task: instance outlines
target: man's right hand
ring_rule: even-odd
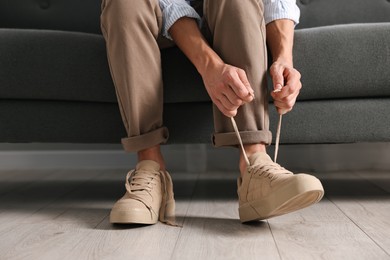
[[[228,117],[233,117],[237,114],[237,110],[240,106],[253,100],[254,96],[254,92],[250,85],[244,70],[221,62],[215,65],[210,65],[202,74],[204,84],[209,95],[213,102],[224,115]]]
[[[209,95],[213,102],[223,114],[230,118],[237,114],[237,109],[242,105],[253,100],[254,96],[254,92],[249,83],[245,72],[241,69],[224,63],[214,50],[208,44],[201,33],[195,20],[186,16],[177,20],[168,31],[176,44],[190,60],[195,66],[202,77],[204,84]]]

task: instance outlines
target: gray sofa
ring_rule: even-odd
[[[100,31],[100,2],[95,0],[34,0],[30,1],[16,0],[0,0],[0,143],[40,142],[61,143],[118,143],[126,134],[121,120],[107,63],[104,41]],[[295,65],[302,74],[303,89],[294,110],[284,117],[281,143],[336,143],[390,141],[390,0],[300,0],[301,21],[296,30],[294,53]],[[165,95],[164,120],[170,131],[169,143],[209,143],[213,127],[210,100],[195,69],[177,48],[162,50]],[[271,130],[275,130],[276,120],[275,108],[270,107],[271,119]]]

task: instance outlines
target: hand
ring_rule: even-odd
[[[207,91],[214,104],[215,104],[222,113],[228,117],[234,117],[237,113],[237,109],[242,105],[253,100],[254,96],[254,92],[249,83],[245,71],[236,67],[223,63],[220,63],[211,65],[202,75],[203,80]]]
[[[202,77],[204,84],[209,95],[213,102],[223,114],[230,118],[237,114],[237,109],[242,105],[253,100],[254,92],[249,83],[245,72],[241,69],[225,64],[219,56],[209,45],[201,33],[195,20],[188,17],[184,17],[179,19],[173,24],[169,30],[171,36],[177,45],[195,66]]]
[[[274,90],[271,94],[274,100],[275,105],[279,114],[284,114],[292,110],[300,91],[302,87],[301,78],[301,74],[289,64],[277,61],[273,63],[270,69],[270,74],[273,82]]]

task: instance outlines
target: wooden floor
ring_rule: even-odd
[[[390,259],[390,172],[344,172],[316,174],[324,184],[326,196],[319,204],[292,214],[249,225],[240,224],[238,220],[236,188],[236,173],[171,173],[174,179],[178,220],[184,226],[180,228],[158,224],[151,226],[114,226],[108,223],[108,217],[111,206],[124,193],[124,184],[125,170],[44,170],[42,171],[0,171],[0,259],[177,259],[314,259],[375,259]]]

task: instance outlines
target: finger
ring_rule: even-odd
[[[244,85],[247,89],[251,96],[254,97],[254,91],[251,86],[248,79],[246,74],[244,70],[239,69],[238,68],[237,73],[239,77],[239,78]]]
[[[244,103],[243,100],[238,97],[230,86],[226,84],[220,84],[218,87],[213,93],[214,98],[219,100],[222,101],[226,98],[231,104],[238,107],[242,105]]]
[[[278,108],[277,107],[277,111],[279,115],[283,115],[286,114],[292,110],[293,109]]]
[[[280,98],[277,97],[273,99],[275,104],[280,106],[286,108],[292,107],[294,105],[299,94],[299,92],[296,92],[286,97]],[[284,105],[279,105],[282,104]]]
[[[287,104],[284,103],[279,101],[275,101],[274,104],[277,110],[278,114],[282,114],[281,115],[285,114],[290,111],[292,110],[292,108],[285,105]]]
[[[283,73],[284,67],[275,65],[276,66],[272,66],[270,70],[270,74],[272,79],[274,89],[277,90],[281,89],[284,85],[284,78]]]
[[[270,94],[276,99],[280,99],[279,100],[287,97],[291,95],[294,95],[299,92],[302,87],[302,84],[300,80],[300,74],[297,70],[293,69],[294,70],[287,69],[286,72],[286,85],[279,91],[275,91]]]
[[[274,100],[278,100],[281,101],[291,96],[297,96],[299,93],[301,87],[301,83],[299,81],[297,84],[293,85],[287,85],[283,87],[283,88],[279,90],[273,90],[275,91],[271,92],[271,95]]]
[[[295,105],[298,94],[296,93],[293,94],[285,98],[280,101],[276,101],[279,102],[280,102],[284,104],[284,108],[291,108]]]
[[[279,114],[284,114],[292,110],[296,102],[299,92],[297,93],[295,93],[281,100],[275,100],[274,103],[277,109]]]
[[[219,99],[219,100],[224,107],[226,109],[231,111],[235,110],[240,106],[236,105],[235,105],[231,102],[230,101],[225,95],[222,95]]]
[[[244,101],[249,102],[253,99],[248,90],[242,82],[238,75],[237,71],[235,70],[230,70],[226,76],[226,83],[239,98]]]
[[[285,83],[288,88],[287,89],[288,94],[292,94],[297,92],[301,89],[302,85],[300,79],[301,79],[301,75],[297,70],[293,69],[288,69],[286,72],[286,81]]]
[[[227,99],[228,99],[231,104],[238,107],[244,104],[244,101],[239,98],[234,92],[231,88],[230,89],[229,87],[230,91],[226,91],[225,95]]]
[[[221,101],[217,99],[217,100],[214,101],[214,103],[220,111],[222,113],[226,116],[229,117],[233,117],[237,114],[237,110],[229,110],[224,107]]]

